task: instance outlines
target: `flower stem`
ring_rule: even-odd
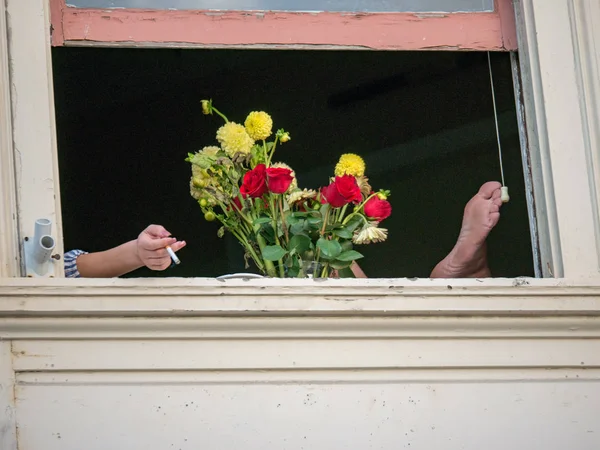
[[[328,273],[328,269],[329,265],[327,262],[325,265],[324,263],[323,269],[321,273],[321,278],[326,278],[326,277]]]
[[[328,208],[325,214],[325,216],[323,220],[323,224],[322,228],[320,232],[320,236],[323,237],[324,235],[329,215],[331,208]],[[321,248],[317,247],[315,262],[316,263],[318,263],[320,258],[320,249]]]
[[[343,206],[339,212],[339,214],[337,218],[336,217],[336,222],[341,221],[343,218],[347,209],[348,205],[349,204],[347,204]]]
[[[272,261],[268,260],[264,260],[264,263],[267,275],[271,277],[277,277],[277,274],[276,269]],[[255,231],[256,235],[256,239],[258,244],[261,251],[266,247],[266,243],[263,236],[257,231],[259,230]]]
[[[325,234],[325,230],[328,223],[329,216],[331,209],[332,208],[328,208],[325,214],[325,216],[323,220],[323,225],[319,235],[323,236]]]
[[[271,194],[268,200],[269,207],[271,211],[271,224],[273,228],[275,244],[280,247],[281,245],[278,235],[277,218],[277,211],[275,207],[275,200]],[[285,277],[285,271],[282,259],[278,259],[280,277],[283,278]]]
[[[217,114],[222,118],[223,118],[226,123],[230,122],[229,121],[226,116],[219,111],[219,110],[214,107],[211,107],[211,110]]]
[[[283,208],[283,194],[282,193],[278,200],[279,210],[280,208],[282,227],[285,235],[286,241],[289,245],[289,236],[287,226],[285,219]]]
[[[259,258],[251,244],[249,243],[244,235],[238,232],[231,230],[232,234],[238,239],[250,254],[250,255],[256,264],[260,271],[264,273],[265,267],[261,259]]]
[[[375,193],[373,194],[372,194],[366,199],[350,214],[346,217],[342,223],[344,225],[354,216],[358,214],[364,206],[368,200],[369,200],[376,195],[378,195]]]
[[[274,155],[275,150],[278,140],[278,136],[276,136],[274,142],[273,141],[273,146],[270,153],[268,152],[266,152],[266,166],[269,167],[272,159]]]

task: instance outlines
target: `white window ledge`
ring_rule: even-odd
[[[14,278],[0,280],[0,317],[36,316],[152,316],[271,315],[300,316],[349,315],[377,316],[386,315],[455,315],[459,316],[488,315],[516,316],[529,315],[600,315],[600,280],[531,279],[527,278],[505,279],[464,279],[456,280],[430,279],[306,280],[284,279],[242,279],[222,281],[204,278],[122,279],[87,280],[51,279],[39,280]]]

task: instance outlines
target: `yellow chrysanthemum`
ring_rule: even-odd
[[[252,139],[257,140],[264,140],[272,134],[273,121],[268,113],[261,111],[252,111],[247,117],[244,124],[247,132]]]
[[[335,176],[352,175],[358,177],[363,177],[365,170],[365,162],[359,155],[348,153],[349,154],[344,154],[340,157],[339,161],[335,167]]]
[[[233,122],[229,122],[218,129],[216,137],[223,150],[231,157],[238,153],[249,154],[254,143],[254,141],[248,134],[244,126]]]
[[[293,179],[287,191],[286,191],[288,194],[297,189],[298,185],[296,176],[295,172],[291,167],[286,164],[281,162],[277,162],[270,165],[270,167],[275,168],[284,168],[290,170],[291,170],[291,175]]]

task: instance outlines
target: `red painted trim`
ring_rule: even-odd
[[[63,22],[63,17],[64,9],[66,8],[65,4],[65,0],[50,0],[50,12],[52,31],[51,38],[51,42],[53,46],[59,46],[63,45],[64,41]]]
[[[517,42],[515,11],[512,0],[495,0],[495,10],[499,16],[501,24],[501,29],[503,40],[503,47],[507,50],[512,51],[516,51],[518,47]]]
[[[178,45],[225,46],[238,47],[249,46],[272,47],[344,47],[380,50],[482,50],[501,51],[514,49],[506,47],[500,14],[496,11],[492,13],[421,14],[409,13],[379,13],[375,14],[263,12],[231,11],[226,12],[125,9],[102,10],[65,7],[62,11],[63,42],[58,39],[52,45],[76,45],[96,43],[106,45],[125,46],[129,44],[147,44],[155,46]],[[63,3],[65,0],[50,0]]]

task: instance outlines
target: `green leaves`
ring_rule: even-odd
[[[317,248],[319,248],[321,252],[321,258],[331,266],[331,268],[338,270],[348,268],[352,262],[363,257],[363,255],[352,249],[352,245],[351,241],[344,241],[340,242],[336,240],[331,240],[321,237],[317,242]]]
[[[262,255],[265,260],[273,261],[277,261],[285,256],[288,253],[281,246],[277,245],[268,245],[262,249]]]
[[[296,234],[290,238],[290,242],[289,243],[288,248],[290,252],[295,251],[296,253],[301,254],[310,249],[311,245],[311,239],[306,235],[300,234]]]
[[[347,228],[340,228],[339,229],[335,229],[331,232],[337,236],[344,239],[350,239],[352,238],[353,232]]]
[[[343,261],[350,262],[365,257],[360,253],[358,252],[353,250],[349,250],[349,251],[342,252],[342,253],[338,255],[336,259],[339,261]]]
[[[321,250],[322,256],[329,259],[333,259],[342,253],[342,248],[339,242],[335,240],[329,240],[322,237],[318,239],[316,246]]]
[[[259,225],[272,222],[271,221],[271,218],[264,216],[263,217],[259,217],[254,220],[253,223],[255,225]]]
[[[290,234],[294,235],[299,234],[309,234],[312,232],[318,231],[322,226],[322,216],[317,212],[293,212],[286,217],[286,221],[290,228],[289,227]]]

